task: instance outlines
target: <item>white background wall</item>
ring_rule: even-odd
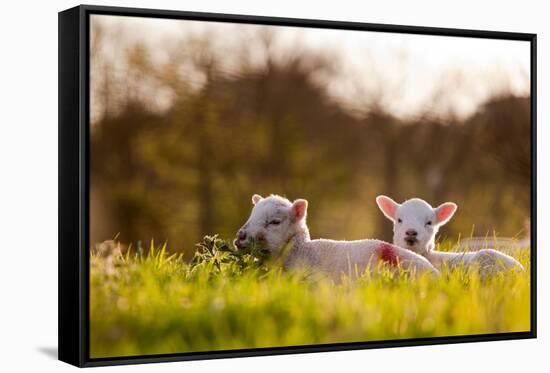
[[[54,359],[57,347],[57,12],[78,4],[73,1],[4,1],[0,13],[0,326],[0,371],[67,371],[73,368]],[[333,1],[329,2],[288,0],[266,1],[243,0],[131,1],[97,1],[91,2],[97,4],[289,17],[511,31],[538,33],[538,157],[539,263],[538,267],[539,321],[539,338],[535,340],[513,341],[343,352],[147,365],[110,368],[119,371],[169,371],[218,372],[341,371],[346,368],[355,371],[420,371],[424,372],[541,371],[550,366],[547,356],[550,350],[548,312],[548,275],[545,268],[550,240],[547,234],[550,224],[546,219],[550,201],[548,194],[550,148],[543,145],[550,140],[550,132],[547,126],[550,117],[549,98],[550,33],[549,10],[545,8],[545,1],[463,0],[459,1],[423,0]]]

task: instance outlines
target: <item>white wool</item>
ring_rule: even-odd
[[[483,272],[496,271],[515,268],[523,270],[523,266],[514,258],[499,251],[491,249],[485,249],[474,252],[443,252],[434,250],[435,246],[435,237],[440,227],[451,219],[457,208],[456,204],[448,202],[434,208],[424,200],[417,198],[410,199],[400,205],[387,196],[378,196],[376,201],[383,214],[394,223],[394,230],[393,243],[413,251],[425,257],[433,264],[437,266],[446,265],[452,268],[462,263],[467,267],[478,265]]]
[[[300,266],[317,270],[338,280],[342,275],[355,276],[362,273],[367,269],[375,269],[382,261],[393,262],[382,254],[384,249],[395,257],[401,267],[419,273],[426,272],[439,273],[430,262],[421,256],[409,251],[382,241],[370,239],[351,241],[342,241],[323,239],[311,240],[306,222],[307,208],[307,200],[299,199],[291,203],[288,199],[274,195],[264,198],[254,194],[252,199],[254,206],[248,220],[239,231],[234,242],[237,247],[245,247],[255,241],[275,255],[281,252],[281,248],[287,248],[284,253],[286,266],[291,267]]]

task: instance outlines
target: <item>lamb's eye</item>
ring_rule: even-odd
[[[426,222],[427,227],[428,226],[432,225],[432,221],[427,221],[429,222]]]
[[[398,223],[402,223],[402,219],[398,218]]]
[[[278,225],[282,222],[280,220],[276,219],[269,221],[269,223],[267,224],[272,225]]]

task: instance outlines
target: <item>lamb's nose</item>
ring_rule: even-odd
[[[245,240],[247,236],[245,231],[243,230],[239,230],[238,235],[237,233],[237,238],[242,241],[243,240]]]
[[[406,233],[407,236],[411,236],[416,237],[418,233],[417,232],[416,230],[410,229],[411,230],[407,230]]]

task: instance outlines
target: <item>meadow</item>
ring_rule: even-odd
[[[115,244],[103,251],[94,249],[90,257],[90,354],[92,358],[270,347],[368,341],[526,331],[530,329],[530,250],[518,248],[513,255],[525,266],[526,272],[511,272],[482,278],[474,271],[443,269],[441,277],[396,275],[383,266],[378,271],[365,273],[358,279],[343,278],[339,283],[302,271],[286,271],[277,260],[258,250],[237,253],[229,242],[213,237],[205,237],[199,245],[192,261],[185,260],[182,254],[169,254],[165,245],[123,250]],[[442,242],[439,249],[450,249],[453,243]]]

